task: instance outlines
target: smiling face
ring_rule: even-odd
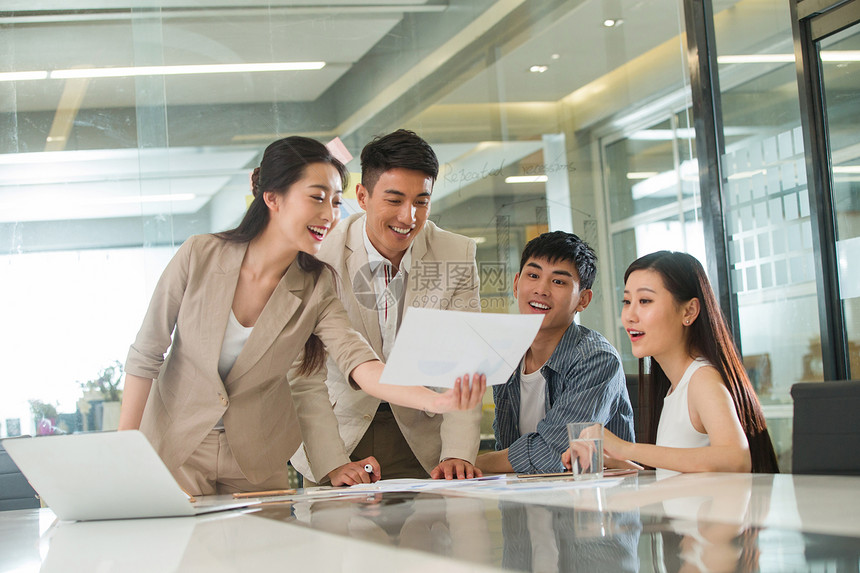
[[[265,192],[264,199],[270,210],[269,227],[278,233],[291,249],[313,255],[318,253],[322,240],[340,219],[340,208],[342,192],[342,183],[339,173],[332,165],[325,163],[314,163],[307,166],[302,177],[281,194],[271,191]]]
[[[625,285],[621,316],[623,324],[631,340],[633,353],[638,358],[652,356],[661,364],[667,363],[666,357],[676,354],[687,355],[687,327],[694,322],[698,314],[698,298],[686,303],[679,303],[665,286],[662,276],[653,269],[636,270],[630,274]]]
[[[552,262],[544,258],[529,258],[514,279],[514,293],[521,314],[544,314],[541,331],[558,330],[566,330],[574,320],[575,313],[584,310],[590,302],[593,294],[590,289],[580,290],[579,278],[577,270],[573,262],[563,260]]]
[[[430,202],[433,183],[432,177],[420,171],[401,168],[395,168],[382,173],[371,191],[360,184],[357,187],[357,198],[360,206],[367,214],[366,225],[368,237],[375,248],[394,265],[398,267],[404,254],[426,222],[430,211]]]

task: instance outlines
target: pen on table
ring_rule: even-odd
[[[290,495],[296,493],[296,489],[286,489],[282,490],[275,490],[252,492],[232,493],[233,497],[238,499],[243,498],[261,497],[270,496]]]

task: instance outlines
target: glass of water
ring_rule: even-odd
[[[599,479],[603,477],[603,425],[597,422],[577,422],[567,424],[571,456],[572,471],[574,479],[578,480],[591,479]]]

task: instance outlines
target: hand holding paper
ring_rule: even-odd
[[[480,373],[455,377],[452,373],[451,378],[453,387],[444,393],[439,393],[429,388],[419,386],[383,385],[380,382],[385,366],[378,360],[371,360],[358,365],[351,371],[350,376],[362,390],[373,396],[398,405],[429,412],[444,413],[455,410],[471,410],[481,402],[486,388],[486,377]]]
[[[440,394],[429,410],[438,413],[443,413],[455,410],[468,410],[473,408],[478,405],[481,401],[486,388],[486,375],[477,373],[471,376],[467,375],[457,378],[452,389]]]
[[[418,308],[409,308],[406,312],[392,350],[380,379],[381,384],[409,386],[414,385],[453,388],[458,375],[464,372],[479,372],[486,374],[486,385],[493,385],[505,383],[536,336],[543,319],[542,315],[514,315],[490,314]]]

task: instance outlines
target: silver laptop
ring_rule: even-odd
[[[236,500],[226,495],[204,497],[195,502],[191,502],[144,435],[138,431],[122,431],[3,439],[3,446],[47,506],[62,520],[89,520],[185,516],[250,506],[260,500]]]

